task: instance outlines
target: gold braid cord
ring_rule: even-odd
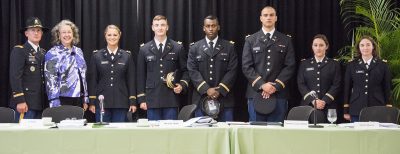
[[[167,87],[171,88],[171,89],[175,88],[175,85],[172,83],[174,79],[174,72],[169,72],[171,73],[168,73],[166,77],[166,81]]]

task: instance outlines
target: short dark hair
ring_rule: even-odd
[[[327,38],[324,34],[319,34],[315,35],[312,41],[314,41],[316,39],[322,39],[325,43],[328,48],[329,46],[329,42]]]
[[[277,9],[276,11],[275,7],[271,6],[266,6],[262,8],[260,12],[261,13],[264,9],[269,8],[273,9],[275,12],[276,17],[277,15]]]
[[[203,25],[204,23],[204,21],[208,19],[209,20],[216,20],[218,25],[219,23],[219,21],[217,17],[213,15],[209,15],[205,17],[203,21]]]
[[[378,56],[377,49],[378,51],[377,46],[377,44],[374,39],[371,36],[365,35],[364,36],[363,35],[357,43],[356,46],[356,51],[358,55],[356,56],[359,58],[361,58],[361,54],[360,47],[359,45],[362,40],[365,39],[369,40],[372,43],[373,47],[372,53],[373,57],[377,57]]]

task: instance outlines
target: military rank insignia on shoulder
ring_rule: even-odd
[[[98,51],[99,50],[94,50],[93,53],[97,53]]]
[[[17,45],[13,47],[20,48],[25,48],[21,45]]]
[[[146,44],[143,43],[139,45],[141,46],[139,47],[142,47]]]
[[[131,54],[131,51],[127,50],[124,50],[129,54]]]
[[[190,42],[190,46],[194,45],[195,43],[196,42],[192,42],[191,44]]]
[[[247,38],[252,35],[246,35],[245,38]]]
[[[181,41],[177,41],[177,43],[181,45],[183,43]]]
[[[387,63],[387,60],[386,59],[382,59],[383,62]]]
[[[286,34],[286,37],[287,35],[290,39],[291,38],[293,37],[289,34]]]
[[[304,59],[301,59],[301,61],[305,61],[307,59],[302,58]]]
[[[235,44],[235,42],[231,40],[229,43],[234,44]]]
[[[339,61],[339,59],[335,58],[334,57],[334,61]]]

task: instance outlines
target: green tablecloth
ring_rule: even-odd
[[[226,127],[201,128],[107,128],[58,129],[0,128],[0,154],[230,154],[333,154],[400,154],[400,129],[389,129],[361,130],[345,128],[301,129],[278,128],[256,127]]]
[[[232,128],[231,137],[231,154],[263,154],[267,153],[276,154],[400,154],[400,129],[392,130],[387,129],[371,130],[361,130],[340,128],[308,129],[269,128]]]
[[[225,128],[148,128],[146,129],[97,129],[43,130],[0,130],[0,153],[3,154],[230,154],[229,130]]]

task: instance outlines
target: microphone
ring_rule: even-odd
[[[103,122],[103,117],[105,113],[104,106],[104,97],[103,95],[99,95],[98,100],[99,100],[100,114],[100,122],[96,124],[99,125],[107,125],[107,123]]]
[[[318,96],[316,92],[314,90],[310,92],[310,96],[314,99],[314,103],[313,108],[314,106],[313,121],[313,125],[308,126],[311,128],[323,128],[323,126],[319,125],[316,124],[317,120],[316,115],[317,110],[316,107],[317,103],[316,105],[316,100],[318,100]]]

